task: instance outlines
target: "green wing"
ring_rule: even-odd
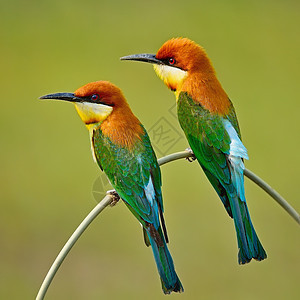
[[[161,191],[161,175],[155,154],[153,150],[148,135],[143,127],[144,133],[131,149],[114,144],[109,138],[102,134],[100,127],[93,132],[92,141],[96,158],[99,165],[106,174],[112,185],[134,214],[143,225],[147,222],[153,224],[157,229],[159,225],[159,213],[163,211],[163,207]]]
[[[247,158],[247,151],[240,139],[239,129],[233,106],[231,105],[229,112],[226,116],[221,116],[217,114],[212,114],[198,103],[194,102],[187,93],[180,93],[178,101],[178,117],[181,125],[186,135],[190,145],[196,157],[214,188],[217,192],[223,203],[229,215],[233,217],[237,236],[239,251],[239,263],[243,264],[248,262],[253,258],[260,260],[264,260],[267,256],[258,238],[251,221],[244,193],[243,165],[242,158]]]
[[[134,146],[130,149],[116,145],[107,137],[103,135],[100,128],[93,131],[92,141],[97,162],[106,174],[112,185],[128,207],[140,222],[143,226],[144,238],[147,245],[152,247],[154,258],[160,275],[164,293],[168,294],[172,291],[179,292],[184,290],[175,271],[173,261],[166,244],[167,238],[162,212],[163,212],[161,190],[161,176],[160,171],[155,154],[151,146],[149,138],[144,128],[141,136],[141,140],[137,140]],[[162,227],[164,231],[165,237],[163,237]]]
[[[235,110],[233,106],[233,105],[229,99],[231,105],[229,111],[229,113],[224,117],[228,119],[236,131],[240,139],[241,139],[241,135],[239,126],[236,115]]]
[[[227,132],[224,127],[223,118],[217,114],[212,114],[198,103],[194,102],[186,92],[182,92],[179,96],[178,103],[178,117],[180,124],[184,131],[189,142],[190,146],[211,183],[219,195],[229,215],[232,216],[230,205],[226,191],[231,193],[235,193],[235,190],[231,182],[231,175],[228,165],[227,156],[229,153],[231,140]],[[235,115],[233,105],[227,117],[232,123],[238,133],[239,131]]]

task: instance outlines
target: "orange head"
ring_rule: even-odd
[[[186,78],[190,75],[197,73],[204,78],[207,78],[215,75],[214,69],[204,49],[194,42],[187,38],[174,38],[164,43],[154,56],[154,54],[139,54],[122,57],[121,60],[134,60],[152,63],[156,72],[169,88],[175,91],[181,87]]]
[[[114,142],[122,146],[131,147],[137,139],[140,139],[140,135],[143,133],[143,129],[139,121],[132,112],[122,92],[118,87],[107,81],[97,81],[85,85],[76,90],[74,93],[61,93],[51,94],[40,97],[40,99],[53,99],[74,102],[77,112],[92,134],[94,128],[101,126],[102,132]]]
[[[60,93],[52,94],[40,97],[42,99],[52,99],[63,100],[76,103],[75,104],[76,109],[83,122],[87,125],[99,123],[105,120],[112,112],[121,108],[122,109],[128,110],[129,107],[121,91],[118,87],[107,81],[98,81],[96,82],[89,83],[83,86],[78,89],[73,93]]]

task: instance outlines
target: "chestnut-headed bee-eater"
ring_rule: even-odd
[[[164,293],[168,294],[172,292],[182,292],[183,288],[175,270],[172,258],[166,244],[168,240],[163,217],[163,203],[161,189],[161,172],[147,133],[144,127],[132,112],[122,92],[118,87],[107,81],[97,81],[82,86],[73,93],[56,93],[43,96],[39,99],[52,99],[73,102],[80,117],[88,129],[90,134],[92,152],[95,160],[121,198],[133,214],[143,226],[145,240],[147,247],[151,245],[163,288]]]
[[[243,159],[248,159],[247,151],[241,140],[241,135],[235,111],[232,103],[219,82],[211,62],[203,48],[188,38],[174,38],[164,43],[156,54],[139,54],[122,57],[121,60],[132,60],[145,62],[153,64],[156,73],[175,94],[176,98],[178,119],[194,154],[209,180],[221,199],[230,217],[234,219],[239,251],[238,260],[241,265],[247,263],[253,258],[260,261],[267,257],[266,253],[259,240],[251,221],[245,198],[243,173],[244,169]]]

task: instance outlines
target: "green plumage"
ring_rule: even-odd
[[[117,189],[120,196],[132,209],[132,211],[143,225],[147,222],[152,223],[155,218],[149,202],[146,198],[144,188],[148,183],[151,176],[155,192],[156,200],[163,211],[163,206],[161,194],[161,177],[158,163],[146,132],[141,136],[141,140],[137,140],[132,149],[130,149],[114,144],[109,138],[104,135],[99,126],[93,133],[92,141],[96,158],[99,165],[104,171],[111,183],[113,187]]]
[[[225,128],[224,121],[227,119],[235,130],[240,139],[240,133],[237,119],[232,103],[230,106],[228,114],[223,116],[209,111],[196,102],[185,92],[181,92],[178,99],[178,118],[181,126],[185,133],[191,148],[209,180],[218,194],[224,205],[228,213],[234,220],[236,230],[239,249],[239,263],[247,263],[253,258],[260,260],[266,258],[266,254],[257,236],[253,227],[247,207],[244,192],[243,174],[238,172],[244,172],[241,168],[242,158],[237,156],[230,159],[231,149],[231,138],[228,132]]]
[[[100,126],[93,130],[92,137],[92,144],[96,159],[100,167],[106,174],[112,185],[130,210],[143,226],[144,239],[147,246],[151,245],[161,280],[164,293],[168,294],[173,291],[180,292],[184,290],[175,271],[173,261],[166,244],[167,239],[167,235],[163,217],[163,207],[161,191],[161,175],[155,154],[150,143],[149,137],[141,124],[143,132],[140,136],[130,148],[116,144],[108,137],[103,134]]]
[[[191,147],[196,157],[210,181],[218,193],[228,213],[232,217],[230,206],[226,194],[223,190],[222,186],[227,185],[231,182],[231,176],[227,164],[225,153],[229,154],[230,144],[230,138],[224,127],[221,117],[217,114],[213,115],[199,104],[193,101],[186,92],[182,92],[179,97],[178,104],[178,117],[180,124],[184,131]],[[232,114],[235,118],[234,110]],[[238,129],[237,120],[236,122],[236,126]]]
[[[151,246],[161,281],[163,292],[167,294],[174,292],[182,292],[183,288],[175,270],[172,258],[167,247],[168,240],[163,215],[163,206],[161,188],[161,174],[157,159],[150,142],[147,132],[139,121],[132,113],[120,89],[106,80],[87,84],[80,88],[74,93],[57,93],[44,96],[40,99],[54,99],[74,102],[79,115],[90,131],[90,135],[94,156],[101,170],[105,172],[111,184],[129,209],[138,220],[143,227],[144,239],[147,246]]]

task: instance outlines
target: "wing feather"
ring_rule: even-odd
[[[153,150],[148,136],[145,130],[141,139],[136,142],[132,149],[125,148],[114,144],[109,138],[104,136],[100,128],[94,130],[92,139],[98,164],[101,165],[112,185],[116,190],[142,224],[146,222],[153,224],[157,230],[159,226],[159,209],[162,208],[161,183],[161,176],[160,171],[155,154]]]
[[[232,196],[238,195],[242,200],[244,199],[243,174],[244,167],[242,159],[248,158],[246,149],[240,139],[239,127],[237,123],[233,106],[230,109],[228,116],[222,116],[218,114],[212,114],[198,103],[194,102],[186,92],[182,92],[179,96],[178,103],[178,117],[181,125],[186,135],[190,145],[198,160],[221,199],[229,214],[231,214],[230,207],[228,198],[224,189]]]

